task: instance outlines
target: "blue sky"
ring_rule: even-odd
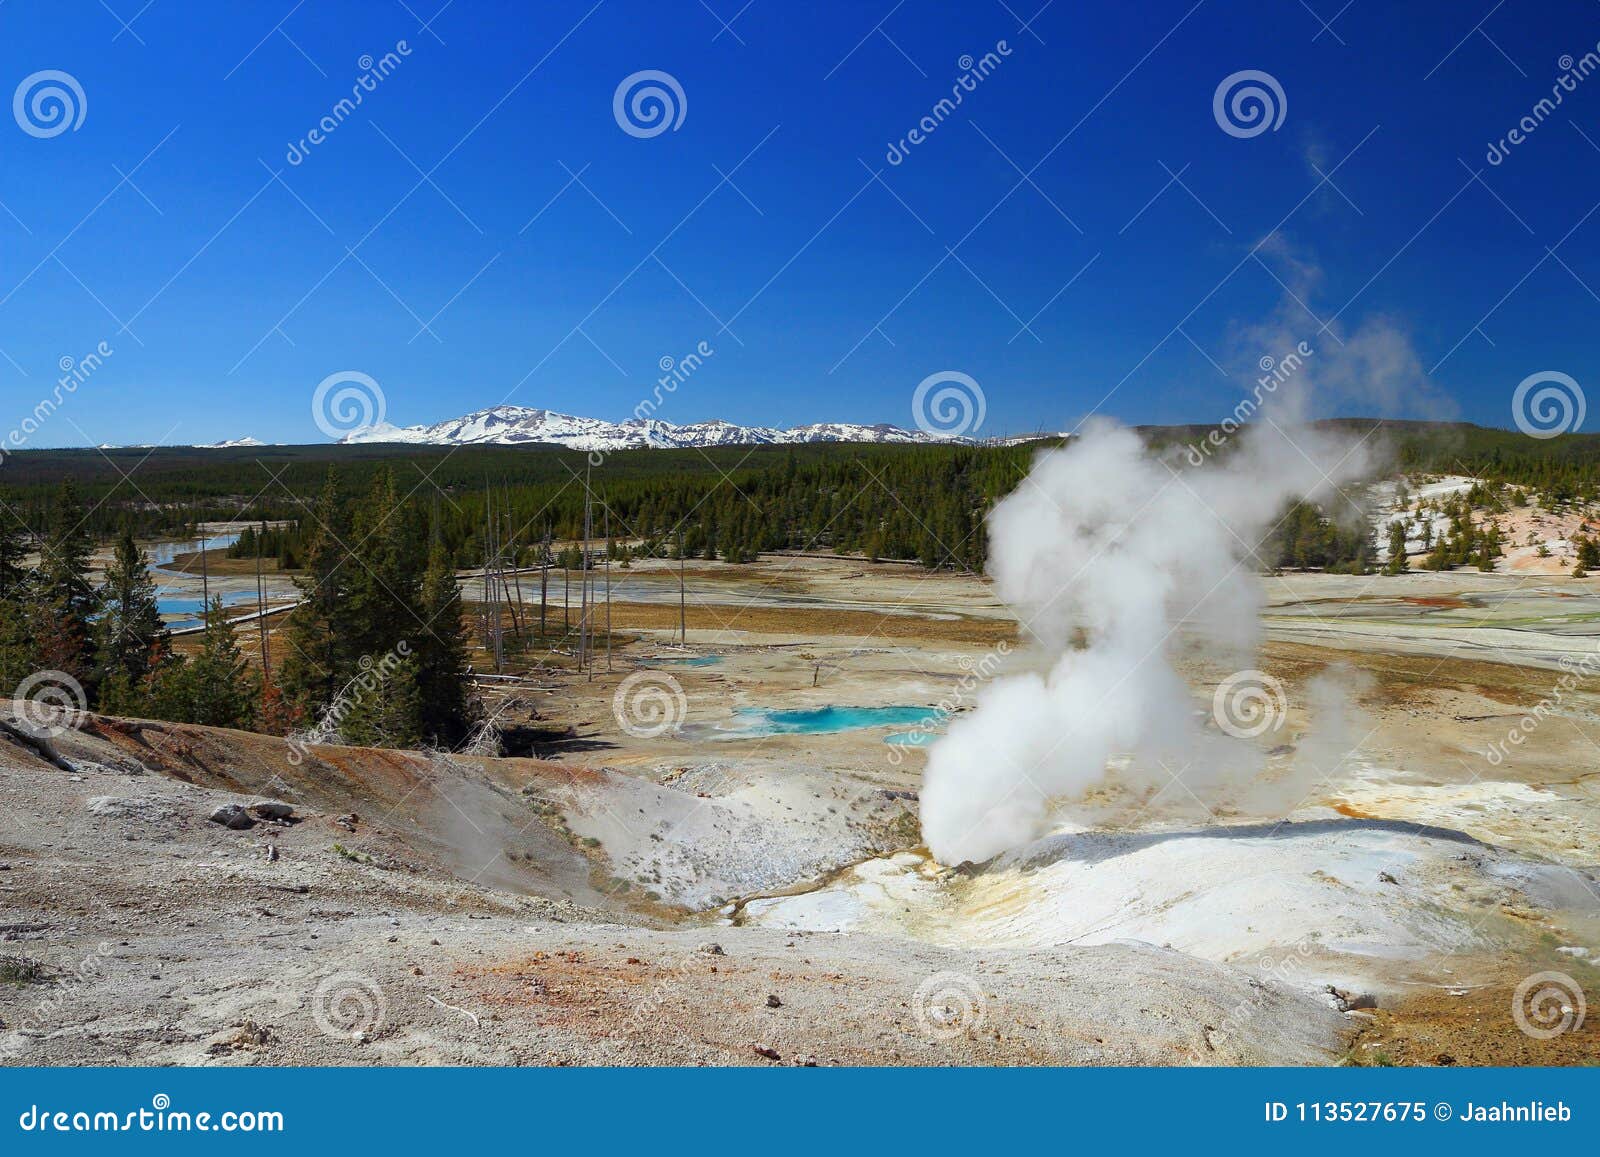
[[[781,425],[827,419],[911,425],[915,385],[939,370],[971,374],[986,396],[985,433],[1069,428],[1095,410],[1132,422],[1212,422],[1231,410],[1260,355],[1260,326],[1319,346],[1379,324],[1416,358],[1434,402],[1408,407],[1506,427],[1515,384],[1539,370],[1595,381],[1600,279],[1600,75],[1582,82],[1497,165],[1484,156],[1600,37],[1595,3],[1227,3],[1217,0],[1088,5],[991,0],[789,4],[766,0],[690,3],[258,0],[223,5],[182,0],[8,0],[0,5],[0,96],[43,69],[68,72],[85,94],[81,126],[43,138],[0,116],[0,410],[24,414],[52,390],[59,363],[107,344],[114,351],[29,445],[208,441],[250,434],[271,441],[324,441],[310,410],[317,382],[346,369],[372,376],[395,424],[434,421],[504,401],[620,420],[651,390],[659,362],[707,342],[716,352],[657,416]],[[1212,112],[1218,83],[1242,69],[1270,73],[1286,96],[1282,126],[1247,138],[1223,132]],[[681,126],[651,137],[629,135],[612,115],[618,83],[641,69],[670,73],[686,96]],[[1005,41],[1009,53],[900,164],[884,159],[978,57]],[[296,165],[285,156],[387,51],[400,63]]]

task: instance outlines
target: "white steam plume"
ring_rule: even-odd
[[[1202,793],[1250,759],[1238,742],[1204,729],[1195,718],[1196,701],[1171,661],[1180,626],[1210,652],[1236,663],[1257,643],[1260,561],[1250,554],[1290,500],[1337,501],[1335,489],[1371,473],[1370,447],[1347,436],[1294,422],[1302,397],[1274,397],[1275,420],[1248,425],[1227,457],[1198,469],[1152,455],[1135,432],[1109,423],[1092,425],[1074,446],[1041,454],[1024,484],[996,506],[990,517],[991,567],[998,595],[1014,607],[1029,633],[1055,658],[1047,671],[998,679],[931,749],[920,800],[924,839],[941,863],[979,862],[1041,836],[1051,799],[1074,798],[1103,781],[1108,757],[1127,752],[1134,760],[1118,780],[1164,787],[1180,770],[1185,787]]]
[[[1359,698],[1370,693],[1376,683],[1370,674],[1338,661],[1307,679],[1297,690],[1296,699],[1308,722],[1284,768],[1244,783],[1228,803],[1251,815],[1283,816],[1306,801],[1311,792],[1340,779],[1348,758],[1364,738],[1371,722],[1362,713]]]

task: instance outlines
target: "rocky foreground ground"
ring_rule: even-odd
[[[1105,801],[1095,827],[975,873],[934,872],[918,850],[917,787],[925,751],[890,747],[875,730],[727,742],[715,733],[737,708],[962,703],[963,682],[1004,625],[982,584],[829,561],[772,588],[807,605],[744,608],[736,621],[689,625],[711,666],[667,666],[685,694],[694,739],[619,733],[612,695],[654,645],[593,680],[551,677],[521,690],[537,708],[530,758],[482,759],[334,746],[301,753],[271,736],[90,716],[43,749],[0,732],[0,1063],[1065,1064],[1600,1063],[1600,1009],[1552,1036],[1525,1033],[1513,1015],[1528,980],[1553,972],[1600,1001],[1600,784],[1592,770],[1600,685],[1563,685],[1559,710],[1499,766],[1484,757],[1554,686],[1541,657],[1573,639],[1520,626],[1458,655],[1489,618],[1571,610],[1582,591],[1515,606],[1474,588],[1455,599],[1437,575],[1401,579],[1405,596],[1376,601],[1331,575],[1272,582],[1271,603],[1327,639],[1269,643],[1262,659],[1301,704],[1305,686],[1336,658],[1358,669],[1356,751],[1299,773],[1319,750],[1315,723],[1296,707],[1266,740],[1266,788],[1295,785],[1293,822],[1243,796],[1177,814],[1186,797]],[[865,615],[850,599],[922,613]],[[1201,703],[1218,672],[1189,670]],[[1381,617],[1383,648],[1361,633]]]
[[[944,948],[876,937],[734,927],[652,913],[649,901],[615,892],[581,840],[552,829],[499,760],[466,764],[361,749],[322,749],[298,768],[285,760],[281,741],[238,733],[93,719],[55,741],[53,761],[24,744],[0,738],[0,1057],[8,1064],[1039,1064],[1329,1063],[1343,1055],[1352,1021],[1331,1002],[1167,949],[1132,944],[998,951]],[[510,853],[474,881],[451,819]]]

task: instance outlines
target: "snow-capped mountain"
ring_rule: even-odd
[[[248,448],[265,446],[267,444],[256,438],[248,436],[241,438],[221,441],[205,445],[198,448]]]
[[[636,448],[672,448],[820,442],[918,443],[958,440],[883,424],[818,423],[784,429],[742,426],[719,420],[680,425],[660,420],[634,418],[618,423],[520,406],[501,405],[431,425],[398,427],[385,423],[356,430],[341,440],[346,443],[404,443],[442,445],[547,443],[585,451],[605,451]]]

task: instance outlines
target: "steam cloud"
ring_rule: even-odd
[[[980,862],[1042,836],[1051,801],[1079,799],[1106,779],[1108,758],[1132,756],[1117,780],[1135,787],[1166,787],[1180,770],[1182,785],[1203,798],[1252,775],[1263,763],[1259,748],[1205,728],[1197,715],[1198,702],[1172,663],[1180,634],[1231,670],[1243,665],[1259,641],[1260,562],[1251,554],[1291,500],[1302,499],[1351,510],[1336,489],[1373,474],[1375,448],[1349,435],[1305,423],[1312,373],[1308,372],[1263,404],[1259,418],[1237,434],[1230,453],[1192,470],[1176,455],[1156,457],[1134,431],[1109,423],[1093,425],[1069,448],[1041,453],[1027,479],[990,514],[991,568],[998,595],[1011,605],[1049,659],[1048,670],[998,678],[930,750],[921,796],[923,838],[941,863]],[[1380,321],[1357,330],[1338,350],[1314,358],[1323,389],[1373,402],[1382,391],[1426,389],[1408,342]]]

